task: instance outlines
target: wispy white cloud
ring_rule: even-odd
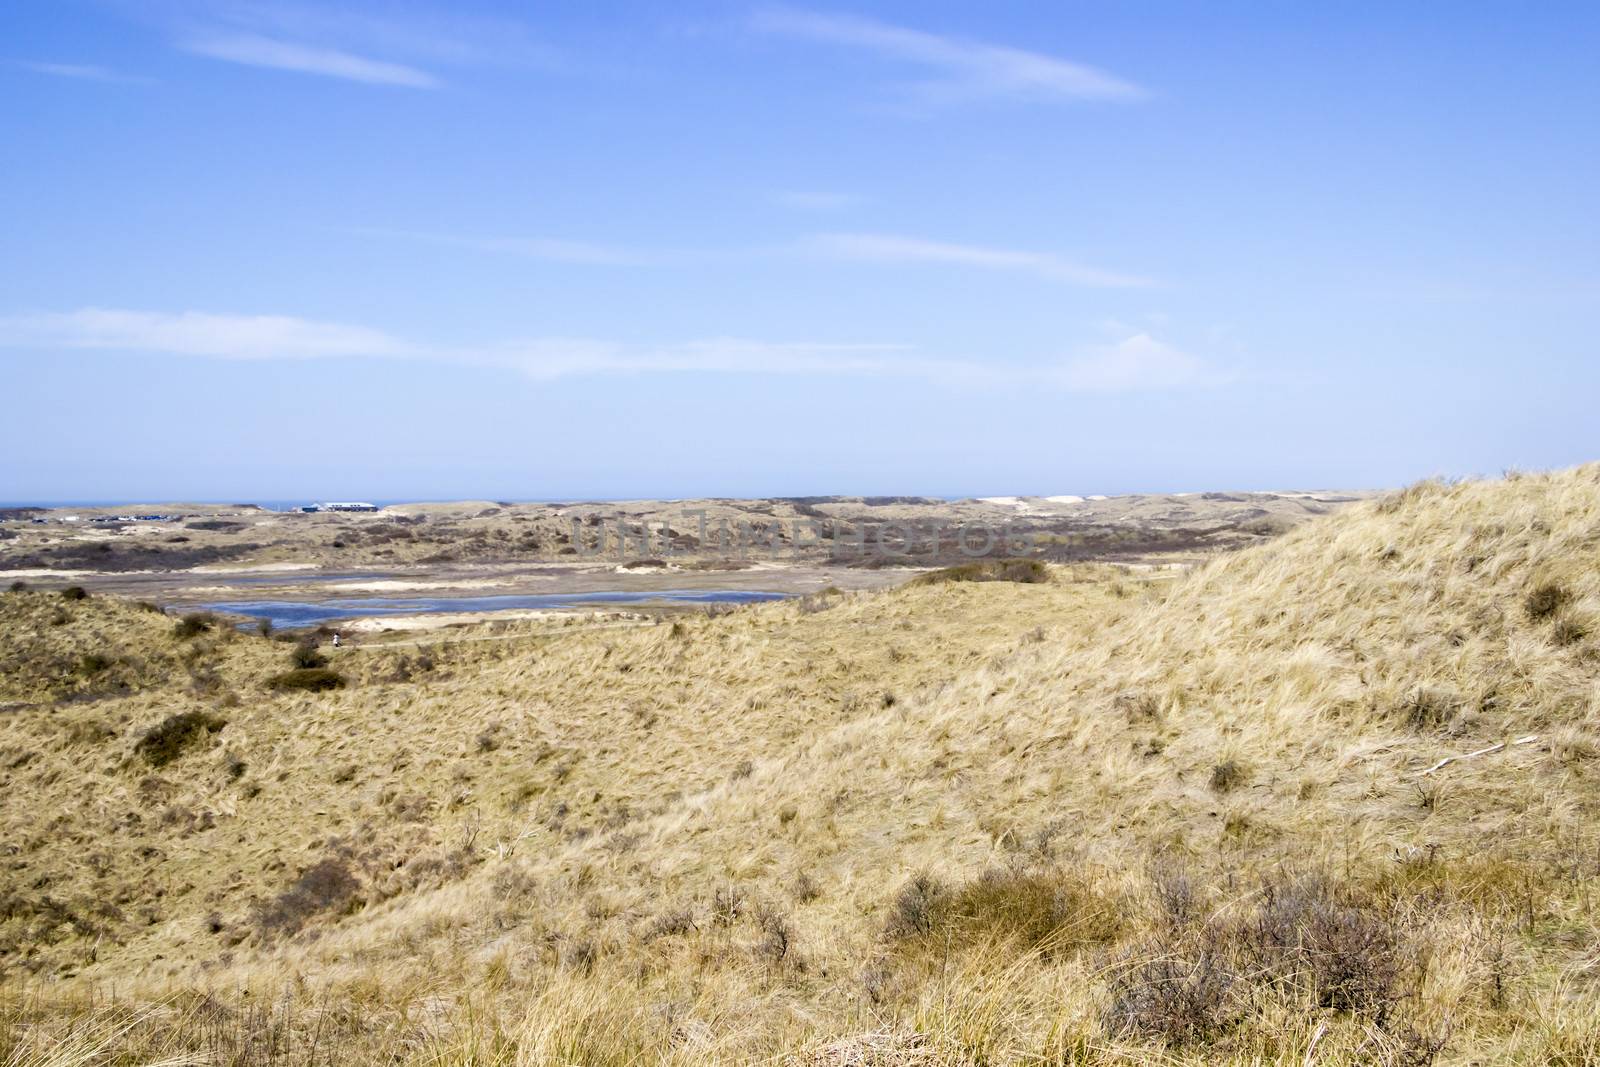
[[[418,354],[410,346],[384,333],[364,327],[281,316],[257,316],[187,312],[171,313],[116,309],[86,308],[68,312],[0,317],[0,347],[131,351],[242,360],[271,359],[305,359],[358,356],[395,357]]]
[[[783,342],[727,337],[651,345],[587,338],[534,338],[479,345],[455,346],[415,342],[363,326],[290,317],[86,308],[71,312],[0,316],[0,350],[90,350],[238,360],[300,360],[350,358],[423,360],[512,370],[542,381],[588,376],[693,373],[875,377],[967,388],[1049,387],[1072,391],[1108,393],[1214,385],[1224,381],[1206,361],[1141,333],[1055,362],[1031,363],[929,357],[913,346],[887,343]]]
[[[563,238],[486,236],[359,226],[348,232],[374,237],[392,238],[573,265],[679,267],[796,257],[806,257],[901,265],[946,265],[1030,274],[1053,282],[1100,288],[1141,288],[1156,284],[1148,278],[1089,266],[1054,253],[950,243],[899,235],[867,233],[818,233],[781,244],[698,249],[625,245]],[[827,210],[827,203],[807,204],[809,210]]]
[[[179,41],[180,48],[193,54],[245,65],[332,77],[371,84],[424,88],[435,88],[441,83],[434,76],[415,67],[373,59],[337,49],[313,46],[248,34],[206,35],[187,37]]]
[[[822,234],[805,242],[812,251],[838,258],[880,263],[957,265],[987,270],[1017,271],[1031,274],[1053,281],[1092,287],[1122,288],[1147,287],[1154,283],[1149,279],[1083,265],[1053,253],[998,248],[941,242],[906,236],[863,233]]]
[[[672,251],[624,246],[591,241],[544,237],[529,238],[463,235],[387,228],[361,227],[349,231],[366,236],[397,239],[575,265],[620,266],[657,265],[677,257]]]
[[[757,12],[752,21],[757,30],[866,50],[892,60],[925,67],[937,72],[936,79],[917,86],[926,97],[947,99],[1008,97],[1041,100],[1087,99],[1102,100],[1130,100],[1146,95],[1140,87],[1093,67],[1026,50],[973,41],[906,28],[866,18],[779,7]]]
[[[723,373],[766,375],[849,375],[926,377],[941,373],[961,373],[960,366],[916,358],[902,345],[867,343],[770,342],[743,338],[716,338],[655,346],[635,345],[581,338],[543,338],[458,353],[468,362],[511,367],[538,379],[604,374]]]
[[[1146,333],[1138,333],[1112,344],[1097,346],[1065,362],[1053,376],[1058,384],[1071,391],[1120,392],[1143,390],[1161,390],[1216,383],[1217,377],[1208,363],[1198,357],[1157,340]]]
[[[106,82],[134,82],[142,79],[120,74],[108,68],[98,65],[24,61],[15,65],[36,73],[70,79]]]
[[[553,50],[534,39],[527,26],[513,19],[476,15],[437,0],[404,3],[334,3],[290,0],[105,0],[120,5],[130,17],[157,26],[179,50],[232,63],[382,86],[433,88],[444,83],[439,68],[495,65],[559,67],[562,60]]]

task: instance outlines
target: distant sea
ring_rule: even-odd
[[[254,506],[270,511],[290,511],[312,504],[326,502],[322,500],[257,500],[243,499],[208,501],[204,500],[139,498],[122,500],[0,501],[0,508],[95,508],[140,505],[160,506],[168,504],[186,504],[221,507],[240,506]],[[406,504],[429,503],[451,503],[456,501],[433,501],[410,499],[379,499],[363,501],[384,507]]]

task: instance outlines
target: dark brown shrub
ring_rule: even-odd
[[[1406,722],[1414,729],[1425,729],[1434,728],[1447,724],[1460,708],[1460,701],[1456,694],[1440,689],[1419,687],[1402,705],[1400,710]]]
[[[304,871],[293,885],[258,912],[257,923],[265,932],[291,934],[299,930],[313,916],[326,912],[347,913],[355,902],[360,884],[344,859],[328,856]]]
[[[928,872],[922,872],[913,876],[901,889],[895,898],[885,930],[885,935],[892,939],[907,939],[932,932],[946,904],[948,893],[944,886]]]
[[[1536,587],[1527,594],[1524,601],[1524,610],[1528,617],[1535,621],[1544,621],[1555,615],[1570,599],[1570,592],[1558,583],[1549,582]]]
[[[1155,1038],[1171,1046],[1211,1043],[1242,1016],[1237,977],[1221,958],[1220,946],[1202,945],[1196,950],[1159,937],[1124,954],[1110,984],[1111,1000],[1106,1013],[1106,1028],[1114,1033]]]
[[[758,908],[756,917],[762,931],[762,938],[757,947],[757,954],[774,963],[782,962],[789,955],[793,945],[793,932],[787,916],[772,906],[765,904]]]
[[[183,615],[174,626],[174,637],[181,639],[188,639],[211,630],[216,620],[214,615],[202,612],[195,612]]]
[[[1001,559],[997,560],[978,560],[930,572],[913,580],[913,584],[928,585],[958,582],[978,582],[1001,581],[1029,584],[1047,583],[1050,579],[1049,568],[1039,560],[1029,559]]]
[[[321,668],[327,665],[328,659],[320,653],[313,637],[307,637],[300,640],[296,645],[290,656],[291,666],[297,670]]]
[[[648,941],[663,937],[685,935],[698,929],[694,919],[693,911],[688,905],[670,909],[660,914],[651,924],[644,934],[644,939]]]
[[[1242,782],[1244,775],[1244,769],[1238,761],[1229,759],[1213,767],[1209,781],[1210,788],[1215,792],[1226,793]]]
[[[135,745],[135,752],[146,760],[152,767],[159,767],[171,762],[197,743],[222,730],[228,724],[225,720],[204,711],[189,711],[172,715],[144,733]]]
[[[305,691],[318,692],[344,688],[347,683],[343,675],[324,668],[301,668],[275,675],[268,680],[268,688],[280,691]]]
[[[1583,641],[1588,634],[1588,629],[1584,622],[1570,616],[1558,620],[1552,630],[1551,639],[1555,644],[1564,647],[1575,645]]]
[[[62,589],[59,594],[63,599],[71,601],[79,601],[87,599],[89,595],[85,588],[80,585],[73,585]]]

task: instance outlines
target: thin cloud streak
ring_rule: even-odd
[[[836,233],[817,236],[807,243],[812,250],[831,257],[858,261],[897,264],[940,264],[966,266],[980,269],[1024,272],[1053,281],[1089,287],[1118,288],[1145,288],[1155,284],[1150,279],[1082,265],[1055,254],[941,242],[905,236],[863,233]]]
[[[789,8],[773,8],[757,13],[751,22],[757,30],[803,39],[863,49],[887,58],[931,68],[942,73],[938,81],[921,87],[930,95],[944,97],[1015,97],[1029,99],[1134,100],[1147,94],[1140,87],[1095,68],[1030,51],[972,41],[916,30],[855,16],[822,13]]]
[[[76,64],[49,62],[23,61],[15,65],[35,73],[64,78],[79,80],[105,82],[129,83],[143,80],[119,74],[105,67],[89,64]]]
[[[362,327],[289,317],[218,314],[191,311],[170,313],[88,307],[71,312],[0,317],[0,347],[137,351],[235,360],[304,359],[368,356],[395,357],[416,354],[408,345],[382,332]]]
[[[898,265],[951,265],[985,270],[1016,271],[1059,283],[1098,288],[1148,288],[1157,284],[1149,278],[1087,266],[1053,253],[958,244],[898,235],[866,233],[827,233],[810,235],[783,245],[714,249],[652,248],[557,238],[488,237],[381,228],[363,227],[347,231],[365,236],[407,240],[573,265],[604,266],[687,266],[771,258],[804,257]]]
[[[1204,360],[1140,333],[1061,361],[1032,364],[926,357],[908,345],[877,343],[781,342],[725,337],[655,345],[630,344],[591,338],[536,338],[486,345],[452,347],[415,343],[369,327],[288,317],[86,308],[71,312],[0,316],[0,350],[75,350],[140,353],[246,361],[368,358],[414,360],[514,370],[538,381],[597,376],[687,373],[880,377],[958,387],[1046,386],[1073,392],[1110,393],[1216,385],[1223,381]]]
[[[660,265],[674,259],[674,253],[587,241],[555,238],[486,237],[373,227],[358,227],[347,231],[364,236],[412,241],[447,247],[510,255],[572,265],[625,266]]]
[[[178,43],[180,48],[195,55],[250,66],[323,76],[369,84],[419,88],[437,88],[441,83],[433,75],[411,66],[372,59],[337,49],[312,46],[250,34],[189,36]]]

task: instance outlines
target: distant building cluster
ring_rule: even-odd
[[[335,512],[377,512],[382,509],[377,505],[364,502],[329,502],[302,506],[299,510],[304,513]]]

